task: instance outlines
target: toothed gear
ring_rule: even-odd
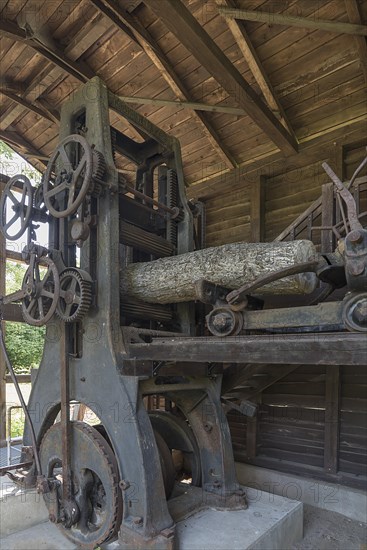
[[[80,512],[79,520],[69,528],[62,520],[55,523],[61,532],[79,548],[89,549],[98,547],[104,543],[115,540],[121,523],[123,506],[121,490],[119,488],[119,472],[116,458],[110,445],[97,429],[79,421],[70,422],[71,438],[78,452],[72,453],[71,464],[73,475],[73,481],[74,497]],[[50,475],[57,483],[55,492],[45,493],[43,498],[51,514],[55,512],[55,499],[62,508],[62,484],[59,480],[62,466],[62,445],[61,422],[54,424],[45,434],[42,440],[40,448],[40,457],[42,469]]]
[[[75,322],[81,320],[88,311],[92,302],[92,281],[88,273],[79,269],[74,268],[72,269],[68,269],[61,273],[60,278],[60,296],[56,310],[58,317],[62,320],[67,323]]]
[[[97,180],[102,180],[105,174],[106,168],[106,163],[103,154],[97,150],[93,150],[93,164],[92,179],[94,180],[93,195],[99,195],[102,190],[102,186]]]

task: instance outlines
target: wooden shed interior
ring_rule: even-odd
[[[253,242],[306,238],[331,253],[336,238],[316,226],[330,226],[338,215],[328,177],[320,165],[326,160],[343,181],[349,180],[366,154],[367,45],[366,38],[367,0],[106,0],[2,0],[0,16],[0,138],[42,172],[58,143],[60,107],[81,85],[97,74],[110,89],[160,128],[180,140],[188,196],[205,204],[205,247],[242,241]],[[237,396],[259,403],[258,415],[250,419],[233,410],[228,415],[236,460],[360,488],[365,487],[367,440],[367,372],[358,366],[263,365],[247,365],[238,378]],[[364,170],[354,189],[360,212],[367,211],[367,178]],[[111,125],[139,142],[141,136],[112,110]],[[115,161],[119,171],[132,183],[134,175],[133,167],[117,153]],[[2,371],[0,398],[4,401],[3,366]],[[6,254],[4,242],[0,251],[3,267]]]

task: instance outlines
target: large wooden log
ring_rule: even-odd
[[[316,255],[316,250],[312,242],[304,240],[297,241],[264,243],[235,243],[196,251],[176,256],[164,258],[149,262],[131,264],[121,270],[121,296],[126,297],[131,297],[151,303],[175,303],[195,300],[195,282],[201,279],[232,289],[236,289],[246,283],[251,283],[261,276],[277,270],[314,259]],[[305,273],[284,278],[267,285],[257,291],[258,294],[305,294],[310,293],[316,288],[317,280],[314,273]]]

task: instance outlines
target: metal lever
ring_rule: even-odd
[[[323,168],[330,178],[336,187],[340,195],[343,199],[346,205],[347,209],[348,219],[350,226],[351,231],[358,230],[362,230],[363,228],[358,218],[358,215],[356,205],[354,198],[348,189],[344,185],[328,164],[325,162],[321,164]]]

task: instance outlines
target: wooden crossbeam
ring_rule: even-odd
[[[217,105],[213,105],[196,102],[158,99],[152,98],[119,95],[120,99],[127,103],[144,105],[165,106],[182,107],[189,110],[213,112],[217,113],[221,113],[238,116],[248,116],[245,110],[240,108]]]
[[[297,151],[298,145],[294,137],[289,133],[225,55],[182,2],[178,0],[145,0],[145,4],[164,22],[166,26],[228,93],[239,104],[274,143],[286,154],[291,154]]]
[[[90,0],[90,2],[115,24],[119,29],[126,33],[126,27],[129,31],[128,35],[133,34],[135,42],[137,42],[148,56],[176,95],[180,101],[190,101],[190,95],[184,84],[175,72],[163,51],[159,47],[145,28],[138,19],[122,8],[116,2],[109,0]],[[226,165],[232,168],[237,166],[235,159],[221,141],[222,141],[211,123],[203,112],[199,112],[195,110],[195,117],[203,128],[207,137]]]
[[[367,82],[367,39],[363,36],[355,36],[354,39],[358,52],[360,60],[360,64],[364,77],[366,84]],[[359,6],[356,0],[345,0],[345,4],[348,17],[351,23],[361,25],[363,23],[361,15]]]
[[[241,20],[253,21],[266,23],[270,25],[279,24],[277,25],[305,28],[313,30],[322,30],[331,32],[337,34],[350,34],[360,36],[367,36],[367,27],[364,25],[348,23],[337,21],[329,21],[316,18],[310,19],[304,17],[287,15],[264,11],[255,11],[224,7],[218,8],[221,14],[227,18]],[[346,0],[347,4],[350,1]]]
[[[243,23],[231,18],[227,18],[227,24],[233,35],[251,72],[254,76],[268,105],[273,112],[277,112],[283,125],[287,128],[295,139],[295,136],[287,116],[280,102],[277,97],[269,78],[253,45]],[[235,8],[233,0],[216,0],[219,7],[223,6]]]

